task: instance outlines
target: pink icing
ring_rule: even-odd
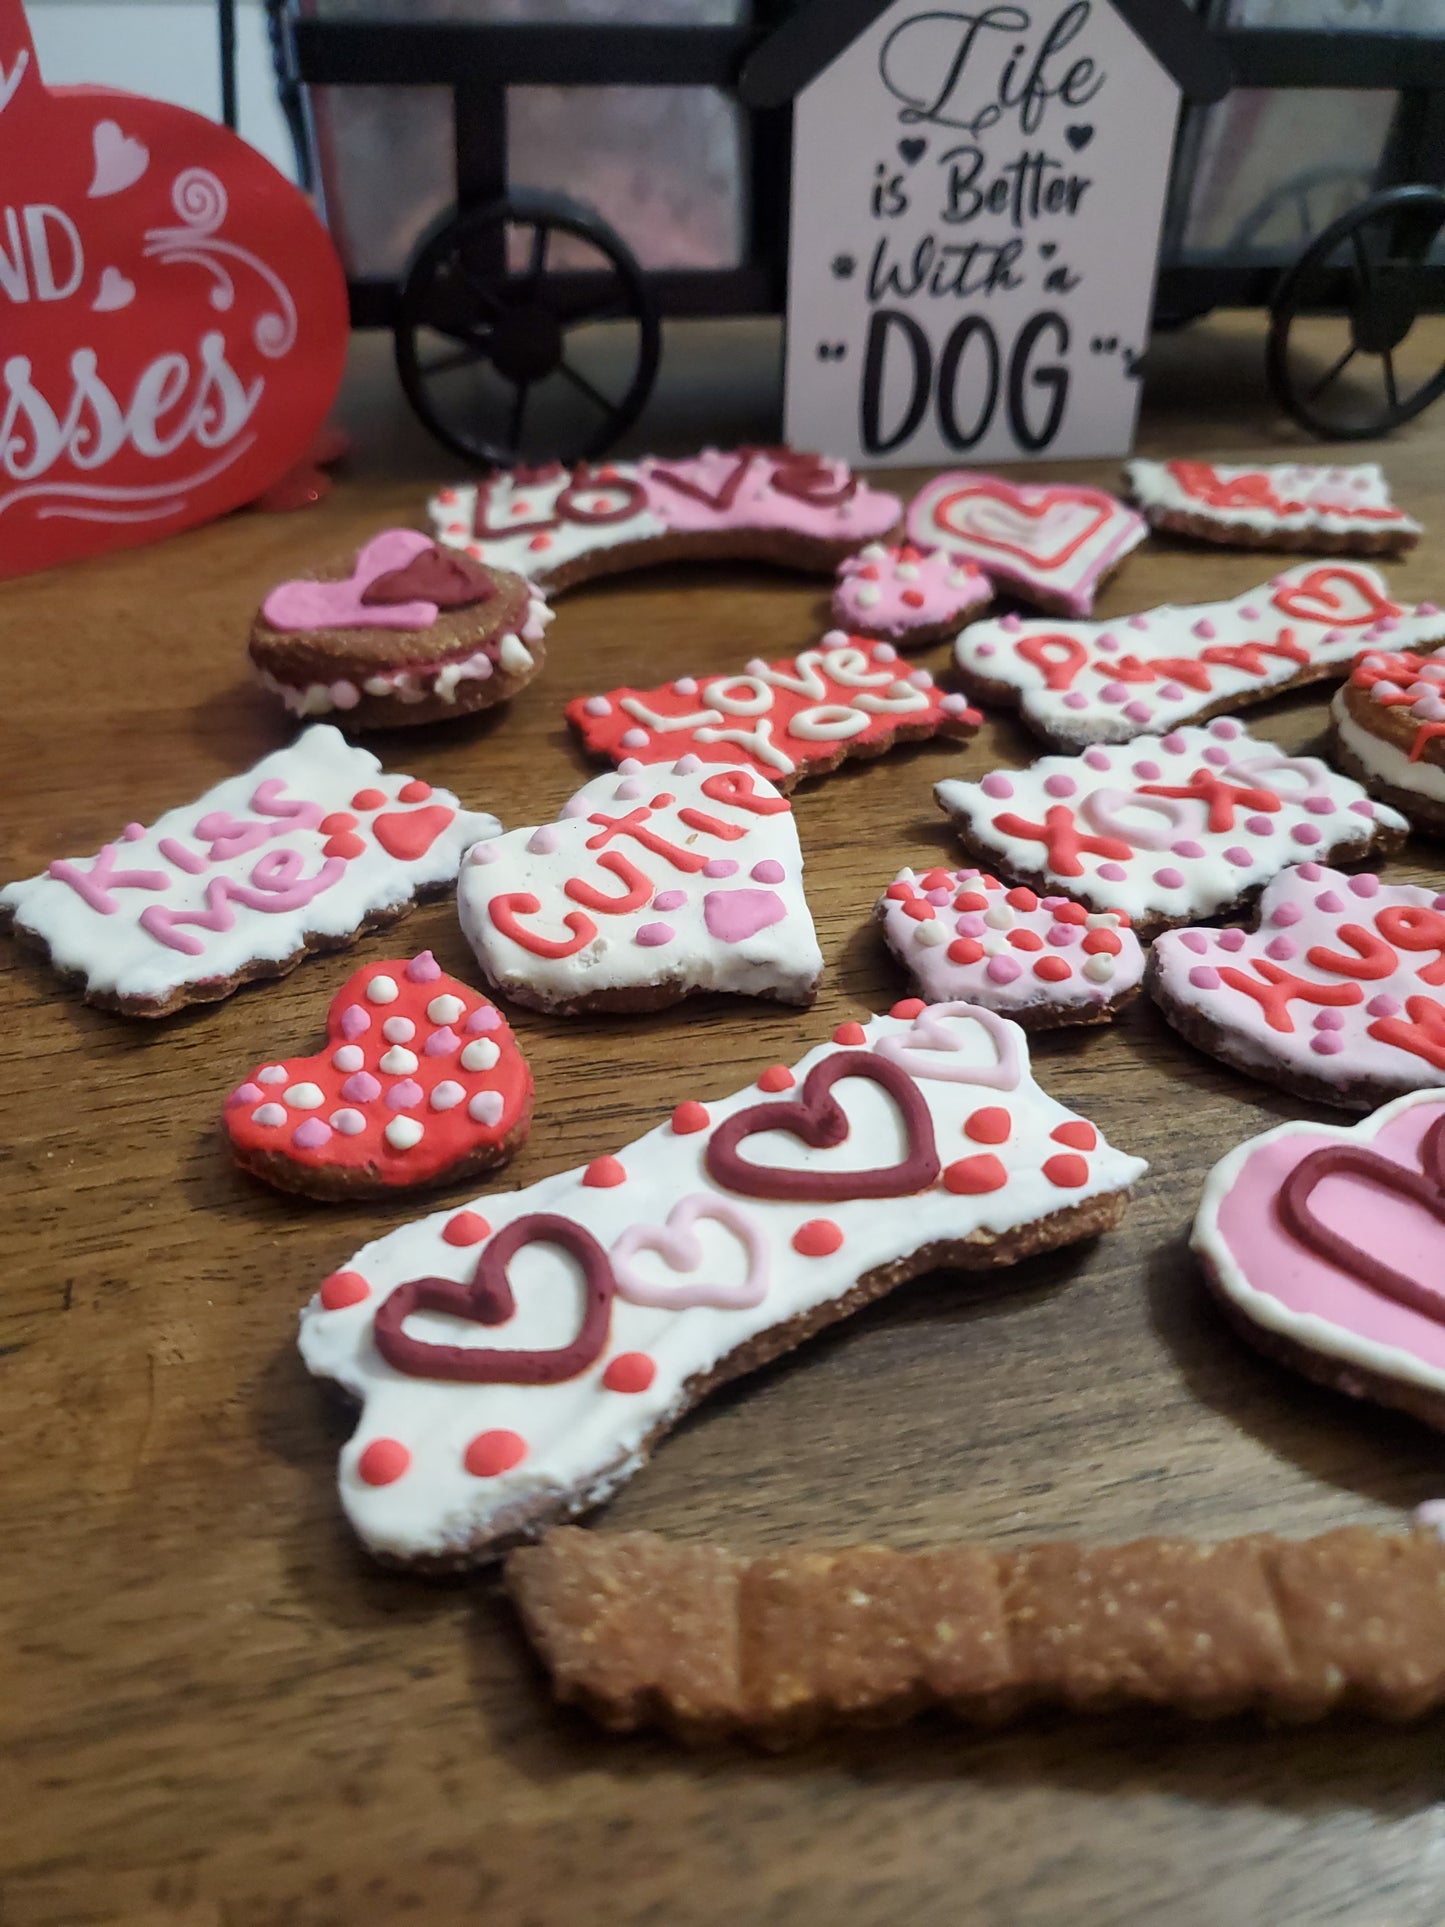
[[[673,530],[692,532],[726,529],[778,529],[830,539],[856,538],[860,543],[887,533],[897,524],[902,505],[896,496],[871,489],[861,482],[836,505],[815,505],[773,487],[774,475],[798,459],[785,452],[707,449],[692,457],[674,460],[646,457],[636,465],[647,492],[647,507]],[[844,489],[850,473],[842,462],[824,462],[825,483],[831,488]],[[659,479],[660,474],[678,476],[714,499],[706,502]],[[743,471],[726,507],[717,500],[726,494],[742,463]]]
[[[433,547],[431,538],[417,531],[396,529],[378,534],[359,551],[352,575],[338,583],[297,580],[283,583],[271,591],[261,606],[264,619],[275,629],[291,633],[328,628],[375,627],[400,630],[428,629],[437,621],[438,609],[434,603],[423,601],[389,605],[367,605],[360,600],[367,587],[379,577],[405,566],[421,553]]]
[[[927,552],[910,547],[871,546],[841,563],[832,600],[832,619],[851,633],[879,635],[905,640],[913,630],[933,628],[971,615],[993,596],[989,580],[973,563],[942,550]]]
[[[781,921],[787,915],[785,903],[774,891],[766,889],[735,889],[708,892],[703,899],[704,920],[709,933],[720,941],[731,944],[743,942],[765,929]]]

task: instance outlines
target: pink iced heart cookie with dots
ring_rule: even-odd
[[[461,925],[490,985],[517,1001],[557,1014],[652,1010],[702,990],[760,996],[797,1004],[811,1003],[823,965],[802,883],[803,861],[790,805],[773,785],[746,768],[717,768],[687,754],[667,768],[630,763],[589,783],[566,803],[556,821],[483,841],[469,852],[458,886]]]
[[[1206,726],[1185,728],[1112,748],[1096,745],[1077,756],[1045,756],[1023,771],[992,770],[977,783],[951,779],[935,785],[935,795],[973,854],[1009,880],[1067,896],[1091,910],[1121,912],[1145,942],[1164,929],[1224,913],[1252,899],[1271,878],[1293,862],[1393,852],[1402,845],[1409,826],[1398,812],[1367,797],[1361,786],[1313,757],[1291,755],[1251,735],[1233,718],[1218,718]]]
[[[916,547],[942,550],[980,568],[998,587],[1041,609],[1066,616],[1087,617],[1101,584],[1148,534],[1145,519],[1107,492],[1073,483],[1016,484],[975,471],[943,473],[926,484],[909,506],[906,524],[909,539]]]
[[[325,1046],[316,1054],[259,1065],[226,1099],[224,1122],[238,1165],[279,1188],[327,1200],[382,1195],[472,1177],[507,1160],[526,1139],[533,1103],[532,1076],[507,1024],[489,1000],[443,972],[427,950],[410,959],[369,963],[350,978],[329,1006]]]
[[[1028,1030],[1105,1022],[1137,994],[1144,971],[1144,953],[1125,916],[1115,911],[1091,911],[1061,895],[1039,896],[1026,886],[1006,887],[997,878],[975,868],[956,870],[938,867],[920,874],[905,868],[887,888],[874,910],[889,946],[929,1004],[963,1001],[1006,1015]]]
[[[1103,622],[1024,621],[1016,615],[972,624],[957,638],[954,657],[968,689],[979,701],[1015,704],[1030,727],[1054,745],[1082,747],[1094,742],[1122,742],[1260,700],[1304,684],[1346,676],[1363,649],[1432,650],[1445,640],[1445,613],[1429,601],[1414,605],[1395,601],[1380,573],[1364,564],[1313,563],[1302,564],[1229,601],[1153,609]]]
[[[319,724],[241,774],[223,780],[194,802],[171,810],[149,826],[133,822],[92,857],[55,859],[43,873],[0,889],[0,918],[47,954],[57,973],[84,979],[86,1001],[133,1017],[160,1017],[191,1003],[218,1001],[251,980],[284,975],[313,950],[334,950],[405,915],[416,901],[450,889],[467,845],[500,829],[495,817],[464,809],[454,795],[416,778],[385,772],[376,756],[348,744],[337,729]]]
[[[301,1315],[300,1349],[310,1372],[341,1384],[364,1408],[338,1467],[341,1504],[364,1545],[386,1560],[445,1568],[478,1564],[607,1498],[638,1468],[665,1433],[712,1388],[767,1361],[913,1275],[938,1267],[993,1268],[1094,1235],[1118,1222],[1144,1163],[1113,1148],[1092,1123],[1051,1099],[1032,1078],[1024,1033],[1002,1018],[960,1003],[928,1009],[914,999],[869,1022],[848,1021],[794,1066],[775,1064],[731,1096],[680,1101],[666,1122],[613,1155],[375,1239],[323,1283]]]
[[[1362,554],[1397,554],[1414,547],[1422,529],[1392,502],[1386,478],[1377,464],[1337,465],[1279,464],[1250,467],[1193,460],[1155,461],[1138,458],[1126,464],[1127,486],[1151,525],[1230,547],[1289,549]]]
[[[1363,1111],[1415,1087],[1445,1086],[1445,893],[1362,874],[1353,876],[1308,861],[1285,870],[1264,890],[1257,929],[1184,929],[1164,934],[1151,949],[1148,990],[1171,1023],[1191,1042],[1235,1067],[1310,1099]]]
[[[848,634],[885,640],[906,648],[918,648],[953,637],[958,626],[994,598],[993,584],[973,563],[942,550],[927,551],[909,544],[888,547],[874,542],[840,563],[832,603],[832,619]]]
[[[928,670],[903,671],[892,643],[865,641],[834,630],[795,657],[769,662],[753,658],[738,673],[682,678],[647,690],[624,687],[569,702],[566,716],[590,753],[648,764],[672,760],[684,750],[708,763],[750,767],[784,792],[806,777],[826,774],[848,758],[878,756],[898,742],[942,734],[966,739],[980,728],[983,716],[959,694],[941,691]]]
[[[1265,1353],[1336,1389],[1406,1410],[1435,1427],[1445,1427],[1445,1093],[1421,1089],[1404,1094],[1347,1130],[1306,1122],[1290,1122],[1238,1146],[1209,1173],[1191,1240],[1220,1303],[1241,1333]]]

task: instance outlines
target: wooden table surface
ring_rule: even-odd
[[[697,1758],[653,1737],[621,1743],[554,1709],[493,1578],[439,1586],[374,1569],[343,1527],[332,1479],[346,1420],[302,1370],[293,1344],[297,1307],[363,1240],[432,1205],[311,1206],[238,1174],[217,1134],[219,1101],[254,1061],[313,1047],[328,999],[356,963],[432,945],[446,970],[476,976],[449,904],[336,958],[160,1025],[94,1013],[32,962],[5,955],[0,1091],[7,1248],[0,1294],[0,1592],[8,1626],[0,1714],[0,1919],[9,1927],[114,1921],[237,1927],[372,1923],[904,1923],[1437,1924],[1445,1913],[1443,1728],[1286,1731],[1044,1719],[991,1737],[928,1724],[770,1760],[739,1750]],[[1117,1234],[988,1280],[933,1274],[705,1406],[604,1513],[601,1526],[726,1537],[744,1549],[792,1540],[1090,1537],[1387,1523],[1445,1488],[1440,1439],[1421,1425],[1313,1388],[1245,1349],[1213,1314],[1184,1243],[1204,1173],[1232,1144],[1306,1108],[1195,1054],[1142,1002],[1114,1028],[1046,1036],[1034,1052],[1041,1081],[1153,1166]],[[387,522],[417,518],[424,477],[446,469],[402,421],[374,343],[360,349],[347,403],[363,447],[331,501],[306,515],[243,515],[161,546],[0,589],[6,704],[1,875],[24,875],[198,793],[288,739],[287,718],[247,681],[241,649],[251,609],[272,582]],[[992,718],[973,746],[923,745],[803,788],[794,799],[828,977],[813,1013],[708,998],[655,1017],[599,1022],[517,1018],[539,1089],[534,1135],[501,1182],[522,1185],[628,1142],[684,1095],[724,1093],[903,991],[867,913],[898,864],[937,862],[952,846],[929,790],[938,776],[1028,760],[1024,730]],[[722,568],[639,576],[562,602],[546,673],[501,716],[374,739],[388,764],[443,782],[512,825],[545,820],[588,772],[561,719],[564,698],[644,672],[652,680],[804,646],[827,606],[818,584]],[[1142,452],[1281,459],[1301,450],[1261,396],[1259,318],[1216,321],[1160,344],[1140,441]],[[1109,587],[1104,612],[1234,594],[1270,573],[1269,561],[1152,541]],[[1379,447],[1401,500],[1435,532],[1445,526],[1445,409]],[[730,399],[742,432],[768,431],[775,339],[738,338]],[[1313,693],[1272,704],[1255,722],[1293,749],[1318,737],[1326,700]],[[1431,538],[1392,575],[1402,593],[1445,601],[1445,559]],[[1389,873],[1440,884],[1441,847],[1415,842]],[[1040,470],[1109,482],[1114,463]],[[701,436],[683,397],[670,437]]]

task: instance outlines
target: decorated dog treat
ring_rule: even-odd
[[[1429,602],[1413,606],[1395,602],[1378,572],[1363,564],[1306,563],[1231,601],[1155,609],[1102,623],[1023,622],[1016,615],[972,625],[957,638],[954,655],[970,692],[980,701],[1016,704],[1030,726],[1052,743],[1081,747],[1093,742],[1122,742],[1322,679],[1343,677],[1364,648],[1429,649],[1445,640],[1445,613]]]
[[[437,538],[488,564],[517,572],[552,593],[602,575],[679,559],[758,559],[813,573],[831,573],[846,553],[898,530],[903,506],[896,496],[868,488],[844,463],[788,448],[706,449],[688,458],[609,462],[606,466],[518,468],[489,480],[443,488],[428,505]]]
[[[1361,780],[1370,793],[1402,810],[1418,829],[1445,836],[1445,656],[1419,660],[1409,655],[1372,653],[1362,657],[1332,703],[1332,752],[1342,767]]]
[[[1209,1173],[1191,1240],[1221,1305],[1245,1338],[1271,1356],[1340,1391],[1402,1409],[1439,1428],[1445,1422],[1445,1093],[1422,1089],[1401,1096],[1348,1129],[1300,1121],[1284,1124],[1235,1148]]]
[[[668,1122],[618,1153],[528,1187],[418,1222],[369,1244],[324,1283],[301,1316],[300,1348],[310,1371],[337,1382],[364,1405],[355,1433],[340,1455],[339,1490],[348,1517],[369,1550],[389,1560],[456,1566],[479,1562],[606,1498],[640,1467],[659,1438],[710,1389],[769,1360],[915,1274],[943,1266],[992,1269],[1116,1224],[1144,1164],[1113,1149],[1092,1125],[1049,1098],[1032,1080],[1023,1032],[981,1008],[911,1002],[866,1024],[847,1022],[792,1069],[777,1064],[730,1098],[680,1101]]]
[[[927,551],[907,545],[889,547],[873,542],[840,563],[832,603],[832,616],[842,630],[857,636],[879,638],[913,649],[953,637],[959,623],[986,605],[993,598],[993,584],[972,562],[941,550]]]
[[[1126,918],[1113,911],[1093,912],[1063,896],[1040,897],[1026,887],[1009,888],[981,870],[934,868],[920,876],[905,868],[887,888],[874,910],[889,947],[912,977],[926,1002],[966,1001],[997,1011],[1031,1030],[1106,1022],[1137,994],[1144,969],[1144,953]]]
[[[1104,491],[1070,483],[1014,484],[989,475],[964,471],[938,475],[919,492],[908,509],[906,529],[913,544],[970,560],[998,585],[1036,607],[1067,616],[1088,616],[1100,585],[1148,533],[1144,518]]]
[[[1351,876],[1308,862],[1284,871],[1268,885],[1260,902],[1258,930],[1185,929],[1161,935],[1150,953],[1147,988],[1173,1026],[1200,1048],[1237,1068],[1313,1100],[1364,1110],[1418,1086],[1445,1085],[1445,894],[1411,885],[1387,883],[1369,873]]]
[[[1334,553],[1391,554],[1407,550],[1417,543],[1421,527],[1392,504],[1387,481],[1377,464],[1323,466],[1306,464],[1231,466],[1192,460],[1160,462],[1137,458],[1125,465],[1129,490],[1151,525],[1227,546],[1310,550]]]
[[[962,1720],[995,1723],[1038,1704],[1087,1713],[1154,1707],[1201,1719],[1248,1712],[1296,1722],[1342,1710],[1395,1720],[1418,1718],[1445,1702],[1445,1544],[1425,1525],[1401,1535],[1353,1525],[1301,1542],[1258,1533],[1217,1544],[1159,1537],[1107,1548],[1054,1542],[1005,1551],[965,1542],[902,1552],[879,1545],[783,1548],[749,1560],[707,1541],[672,1542],[651,1533],[606,1534],[562,1526],[508,1559],[506,1584],[560,1702],[579,1706],[613,1732],[660,1724],[693,1741],[741,1735],[773,1748],[795,1744],[826,1728],[891,1725],[937,1707]]]
[[[520,829],[472,847],[460,875],[458,903],[462,926],[489,983],[517,1001],[557,1014],[656,1009],[698,991],[732,992],[805,1005],[813,1000],[823,963],[802,885],[803,861],[790,805],[773,786],[744,768],[711,768],[689,754],[665,770],[633,764],[593,780],[566,802],[556,822]]]
[[[455,795],[414,778],[384,772],[376,756],[348,744],[334,726],[316,725],[242,774],[222,780],[194,802],[168,811],[152,827],[133,822],[92,857],[54,860],[43,873],[0,889],[0,916],[44,951],[61,976],[82,980],[86,1001],[136,1017],[160,1017],[191,1003],[219,1001],[250,980],[287,974],[308,952],[339,949],[405,915],[417,900],[449,890],[468,844],[499,832],[497,818],[462,808]]]
[[[223,1118],[237,1164],[280,1189],[326,1199],[378,1196],[476,1175],[506,1161],[525,1141],[532,1112],[533,1080],[509,1028],[494,1006],[463,983],[443,974],[430,950],[409,959],[369,963],[350,978],[330,1004],[325,1047],[313,1056],[263,1063],[228,1097]]]
[[[747,765],[786,792],[805,777],[826,774],[848,758],[877,756],[899,742],[937,735],[972,736],[983,720],[962,695],[941,691],[928,670],[901,671],[893,644],[857,640],[835,630],[795,657],[766,662],[755,657],[739,672],[700,677],[686,676],[650,689],[619,688],[571,700],[565,714],[588,751],[620,763],[631,758],[650,765],[689,751],[708,764]]]
[[[553,613],[523,578],[488,566],[412,530],[391,529],[371,539],[356,556],[307,578],[283,583],[268,594],[253,624],[249,652],[260,682],[300,717],[341,711],[350,730],[392,727],[461,715],[505,701],[534,677],[543,660],[542,640]]]
[[[1143,941],[1171,926],[1223,914],[1255,896],[1272,876],[1299,859],[1354,858],[1399,849],[1409,828],[1404,818],[1314,757],[1290,756],[1273,744],[1253,737],[1233,718],[1219,718],[1204,727],[1185,728],[1110,749],[1097,745],[1076,756],[1045,756],[1023,771],[993,771],[977,783],[951,779],[936,784],[935,795],[973,855],[993,862],[1006,879],[1064,893],[1091,909],[1122,912]]]

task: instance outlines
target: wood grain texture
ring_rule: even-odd
[[[739,1750],[702,1760],[652,1738],[618,1743],[553,1708],[494,1581],[437,1587],[373,1569],[351,1544],[333,1494],[334,1453],[348,1421],[304,1375],[293,1347],[298,1305],[365,1238],[415,1215],[404,1203],[320,1207],[270,1192],[235,1170],[218,1136],[218,1101],[255,1061],[315,1046],[330,996],[355,962],[431,945],[445,970],[476,979],[450,907],[431,906],[386,935],[219,1006],[144,1027],[91,1011],[6,946],[0,1139],[8,1243],[0,1299],[0,1593],[8,1632],[0,1724],[0,1919],[9,1927],[111,1922],[302,1927],[378,1922],[884,1924],[941,1922],[1418,1927],[1440,1920],[1441,1728],[1296,1732],[1044,1719],[993,1737],[924,1727],[765,1761]],[[1195,1053],[1141,1000],[1113,1027],[1037,1037],[1040,1081],[1154,1166],[1118,1233],[989,1279],[935,1273],[709,1403],[615,1501],[604,1523],[722,1539],[745,1551],[798,1541],[1226,1535],[1384,1520],[1445,1489],[1440,1437],[1407,1420],[1315,1388],[1256,1357],[1215,1313],[1183,1243],[1204,1173],[1238,1139],[1310,1110]],[[440,468],[402,419],[381,343],[359,343],[348,402],[364,451],[330,503],[300,516],[239,516],[161,547],[0,588],[6,670],[1,875],[23,875],[184,799],[288,739],[284,714],[246,681],[243,646],[253,607],[273,581],[418,509]],[[630,1140],[681,1098],[723,1092],[902,993],[869,908],[897,867],[956,853],[931,782],[1029,758],[1024,729],[994,716],[973,746],[919,745],[798,790],[796,811],[828,974],[814,1013],[708,998],[647,1019],[517,1021],[539,1085],[536,1129],[502,1183],[522,1185]],[[390,766],[412,769],[515,824],[545,820],[588,773],[561,719],[578,691],[789,652],[817,632],[826,596],[787,577],[716,567],[597,585],[561,603],[546,671],[503,715],[372,739]],[[1259,317],[1219,319],[1160,344],[1140,452],[1304,460],[1261,397]],[[756,327],[706,347],[646,433],[675,449],[719,431],[719,367],[735,433],[766,434],[776,336]],[[1445,602],[1445,410],[1374,449],[1427,539],[1388,574],[1403,594]],[[1154,539],[1108,587],[1105,611],[1236,594],[1269,572],[1259,557]],[[1257,711],[1259,730],[1297,748],[1322,734],[1326,699],[1308,690]],[[1416,841],[1388,873],[1441,886],[1445,850]],[[1042,470],[1111,484],[1114,463]]]

